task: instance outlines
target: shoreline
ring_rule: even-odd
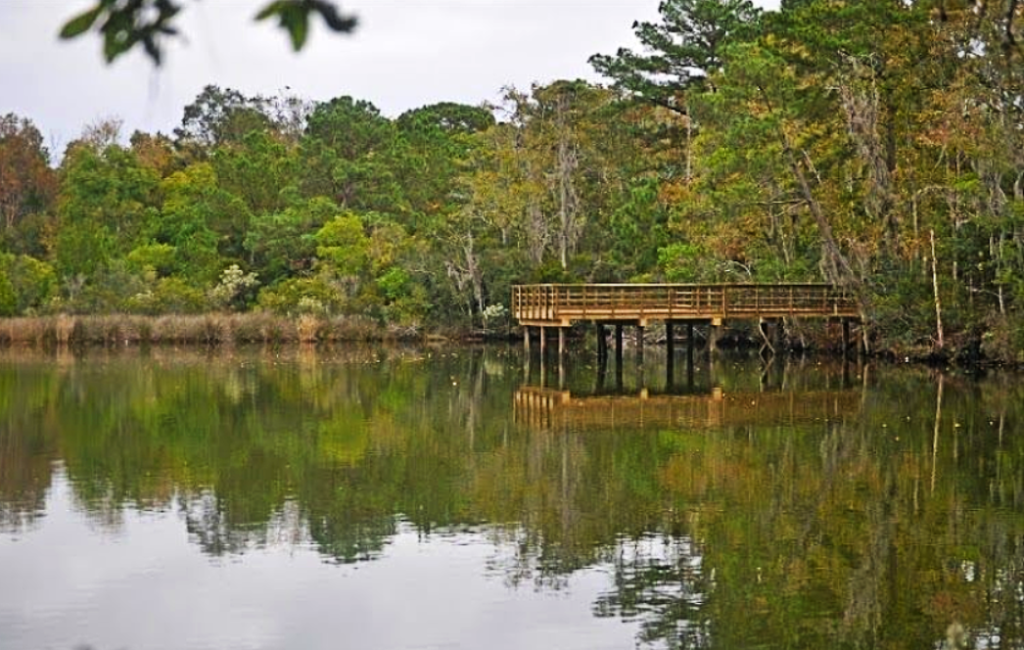
[[[518,341],[522,338],[517,327],[486,331],[457,328],[426,328],[419,326],[384,325],[363,316],[281,316],[265,312],[215,313],[204,314],[148,316],[124,314],[35,316],[0,318],[0,348],[24,348],[46,350],[65,348],[114,348],[181,345],[203,347],[262,344],[267,345],[357,343],[401,343],[424,344],[443,342],[471,344]],[[891,362],[966,368],[1003,368],[1021,370],[1024,366],[1015,360],[987,358],[976,349],[950,348],[942,352],[922,346],[880,346],[864,357]],[[839,357],[843,354],[827,336],[802,336],[773,354],[810,352]],[[762,343],[749,333],[736,332],[719,344],[722,350],[758,349]]]

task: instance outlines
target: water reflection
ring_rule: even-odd
[[[163,350],[56,360],[7,351],[0,364],[0,571],[16,539],[44,554],[61,552],[43,545],[53,492],[66,489],[69,511],[81,514],[93,529],[145,552],[139,516],[176,528],[209,558],[253,558],[277,548],[310,549],[331,566],[390,565],[389,548],[441,539],[490,548],[478,574],[513,589],[528,585],[543,593],[570,592],[573,579],[609,576],[584,603],[597,618],[627,620],[644,647],[934,647],[951,641],[979,647],[1020,647],[1024,642],[1024,441],[1021,432],[1024,384],[1005,377],[976,380],[924,371],[801,361],[720,358],[673,382],[652,352],[644,369],[626,366],[615,382],[601,382],[598,367],[581,357],[548,382],[508,349],[341,349],[331,352],[297,349],[202,353]],[[447,591],[473,591],[465,570],[439,573]],[[14,594],[0,585],[0,637]],[[444,567],[457,554],[438,551],[428,561]],[[363,637],[359,647],[386,647],[382,639]]]

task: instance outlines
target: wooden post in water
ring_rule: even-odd
[[[708,343],[709,353],[713,354],[717,349],[718,341],[721,335],[722,319],[716,318],[711,321],[709,328]]]
[[[539,340],[540,354],[542,361],[546,359],[547,336],[546,327],[542,326],[539,329]]]
[[[621,370],[623,354],[623,325],[620,323],[615,323],[615,351],[617,367]]]
[[[597,351],[599,363],[607,359],[607,344],[605,327],[602,322],[595,322],[595,327],[597,339]]]
[[[566,336],[565,332],[566,328],[562,327],[558,327],[558,351],[559,363],[561,366],[565,353]]]
[[[636,347],[637,363],[643,364],[644,358],[644,335],[645,327],[641,324],[638,323],[636,327],[635,339]]]
[[[674,381],[674,354],[675,350],[674,329],[673,321],[667,319],[665,323],[666,337],[666,367],[667,387],[672,388]]]
[[[688,365],[692,367],[693,361],[695,338],[695,329],[692,321],[687,321],[687,357]]]
[[[528,356],[531,350],[530,331],[530,326],[523,326],[523,337],[524,348],[525,352],[526,352]]]
[[[847,354],[850,347],[850,321],[845,318],[842,322],[842,349],[844,358]]]

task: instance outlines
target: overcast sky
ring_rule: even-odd
[[[341,8],[357,15],[361,23],[354,36],[335,35],[316,25],[303,52],[293,55],[285,33],[269,23],[253,23],[252,16],[270,0],[187,0],[178,23],[185,37],[168,44],[165,65],[157,69],[140,53],[129,54],[108,66],[102,61],[99,36],[93,35],[62,43],[55,37],[64,21],[92,4],[87,0],[0,0],[0,114],[12,112],[32,119],[57,153],[87,124],[108,116],[123,119],[125,136],[137,129],[168,132],[180,122],[182,110],[208,83],[236,89],[246,94],[288,93],[319,101],[346,94],[373,102],[388,116],[443,100],[474,104],[497,99],[503,86],[525,87],[562,78],[583,78],[600,81],[587,62],[590,54],[614,52],[620,46],[635,47],[631,26],[634,20],[657,20],[657,0],[341,0]],[[777,0],[765,0],[760,6],[778,6]]]

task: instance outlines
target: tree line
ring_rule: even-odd
[[[434,104],[389,119],[368,101],[343,96],[322,102],[255,96],[209,85],[188,107],[173,134],[134,132],[125,147],[113,122],[90,125],[54,168],[37,126],[21,115],[0,118],[0,314],[129,312],[152,313],[261,309],[287,314],[366,315],[400,327],[487,326],[506,319],[511,284],[523,282],[724,282],[829,281],[857,294],[872,343],[890,349],[969,350],[1006,360],[1020,360],[1024,344],[1024,71],[1018,3],[785,0],[778,11],[763,12],[745,0],[664,0],[658,21],[633,26],[642,48],[591,57],[607,85],[568,79],[524,89],[508,88],[496,105]]]

